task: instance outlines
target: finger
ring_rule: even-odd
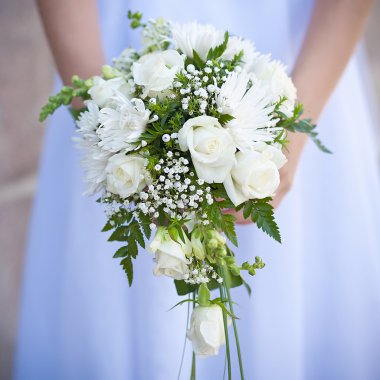
[[[270,203],[273,207],[274,209],[278,208],[278,207],[287,193],[287,191],[280,189],[282,190],[278,191],[273,199]]]
[[[249,219],[245,219],[243,215],[242,211],[237,212],[233,209],[225,209],[221,211],[225,214],[234,215],[236,219],[235,222],[237,224],[249,224],[253,222]]]

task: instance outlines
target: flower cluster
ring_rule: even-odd
[[[189,335],[195,352],[202,356],[215,355],[223,342],[227,324],[226,313],[234,317],[228,288],[245,284],[240,272],[245,271],[252,275],[265,264],[257,257],[254,263],[238,264],[226,239],[237,245],[233,216],[223,210],[227,208],[243,211],[243,215],[272,237],[281,241],[270,202],[280,183],[279,169],[287,162],[283,153],[287,131],[308,133],[324,149],[309,121],[300,119],[302,106],[296,103],[296,89],[282,64],[256,51],[251,42],[213,27],[196,23],[175,24],[159,19],[141,23],[141,14],[128,13],[134,28],[142,27],[142,50],[127,49],[109,66],[103,67],[102,75],[85,80],[73,77],[73,87],[65,87],[42,109],[42,119],[63,104],[69,104],[75,96],[83,97],[85,107],[77,118],[78,133],[77,144],[82,151],[87,195],[100,194],[99,202],[106,206],[107,223],[104,230],[113,230],[110,239],[126,243],[114,255],[119,258],[131,285],[133,277],[133,260],[138,256],[138,245],[144,248],[153,231],[155,236],[148,246],[155,260],[154,275],[173,277],[179,294],[198,293]],[[199,326],[203,319],[207,320],[208,328],[218,339],[211,344]],[[211,289],[220,289],[220,297],[210,300]],[[229,311],[225,305],[229,299]]]

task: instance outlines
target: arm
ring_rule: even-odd
[[[299,100],[304,104],[304,116],[310,118],[316,123],[327,101],[343,72],[362,34],[372,1],[368,0],[316,0],[311,19],[301,50],[295,64],[292,75],[297,91]],[[290,133],[288,137],[289,141],[288,163],[280,170],[281,182],[273,201],[273,206],[277,207],[291,187],[300,157],[307,139],[306,135],[298,133],[294,134]],[[242,214],[228,211],[237,217],[237,223],[251,223],[242,217]]]
[[[104,60],[101,41],[96,3],[96,0],[37,0],[38,7],[55,62],[62,79],[65,84],[70,84],[72,75],[76,74],[82,77],[86,78],[99,73]]]
[[[316,0],[310,23],[300,52],[293,70],[292,77],[296,87],[299,100],[304,104],[305,116],[317,122],[324,107],[340,78],[363,32],[372,2],[371,0]],[[307,139],[304,134],[289,134],[289,147],[288,162],[281,170],[281,183],[272,204],[277,207],[291,187],[300,157]]]

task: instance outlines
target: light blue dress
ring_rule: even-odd
[[[241,262],[260,254],[268,265],[252,280],[253,294],[250,299],[243,289],[233,289],[233,296],[240,305],[236,308],[247,380],[380,380],[380,192],[371,114],[361,76],[364,68],[355,54],[320,119],[319,129],[322,140],[335,154],[323,155],[310,142],[306,147],[293,188],[277,212],[284,243],[280,245],[272,241],[254,226],[238,227],[240,247],[236,252]],[[101,209],[94,201],[83,196],[82,174],[72,140],[74,125],[67,111],[62,109],[50,120],[41,162],[39,187],[35,202],[26,258],[14,375],[15,380],[176,380],[185,334],[187,305],[168,311],[178,300],[171,280],[152,276],[152,257],[144,251],[136,262],[134,287],[129,289],[125,275],[112,255],[118,245],[107,243],[107,234],[99,232],[106,220]],[[297,0],[199,0],[177,1],[161,0],[103,1],[99,5],[105,50],[109,61],[128,45],[138,46],[138,34],[128,29],[127,9],[141,10],[146,17],[163,16],[171,20],[208,22],[254,40],[258,50],[268,53],[292,66],[306,29],[312,7],[312,2]],[[198,379],[203,380],[223,379],[224,349],[219,356],[198,361]],[[191,349],[188,343],[181,380],[189,378]],[[233,365],[233,379],[238,379],[237,365]]]

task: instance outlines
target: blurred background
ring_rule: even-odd
[[[36,182],[39,156],[43,140],[44,126],[38,123],[38,112],[52,90],[54,71],[53,63],[34,3],[27,0],[0,0],[0,128],[1,132],[0,147],[0,380],[11,379],[12,356],[16,331],[20,284],[22,272],[25,241],[27,233],[28,223]],[[366,32],[365,37],[372,78],[377,97],[380,100],[380,1],[375,1]],[[378,136],[380,136],[380,126],[378,125]],[[373,102],[379,106],[378,101]]]

